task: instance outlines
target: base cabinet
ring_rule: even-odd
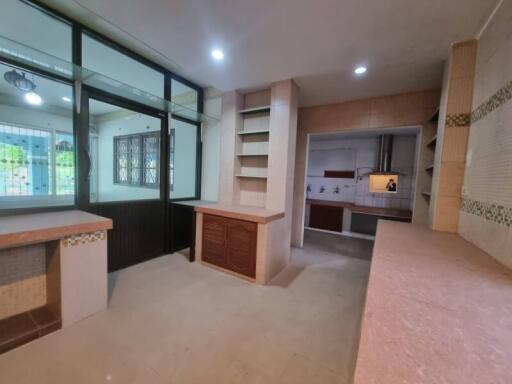
[[[256,271],[256,253],[257,231],[257,224],[252,222],[232,219],[213,215],[205,214],[203,218],[202,255],[202,260],[206,262],[246,276],[254,278]]]

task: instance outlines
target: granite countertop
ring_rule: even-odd
[[[487,254],[455,234],[435,232],[423,226],[380,220],[378,226],[362,324],[362,330],[354,380],[354,384],[445,383],[456,384],[501,384],[512,383],[512,272],[494,260]]]
[[[284,212],[281,212],[273,210],[269,210],[264,208],[245,206],[229,205],[214,203],[215,204],[199,205],[194,208],[197,212],[216,215],[236,219],[250,221],[260,223],[267,223],[284,217]]]
[[[330,206],[346,208],[350,210],[355,213],[362,213],[372,215],[391,217],[407,219],[412,219],[412,211],[392,208],[386,208],[367,206],[363,206],[348,202],[337,201],[323,200],[311,199],[307,199],[306,202],[310,204]]]
[[[0,217],[0,248],[5,248],[18,246],[55,240],[72,235],[112,229],[113,225],[112,220],[85,212],[77,210],[61,211],[18,215],[10,216]]]

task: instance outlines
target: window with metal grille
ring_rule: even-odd
[[[159,188],[159,165],[160,143],[160,135],[158,131],[145,134],[137,134],[114,137],[114,152],[115,160],[114,183],[132,186],[141,186],[153,188]]]
[[[63,132],[18,126],[0,122],[0,197],[46,197],[75,195],[75,156],[74,139],[72,134]]]

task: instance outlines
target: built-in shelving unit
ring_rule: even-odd
[[[238,160],[239,170],[236,175],[240,193],[240,204],[245,205],[249,205],[264,206],[266,201],[267,181],[270,129],[270,114],[271,110],[270,101],[270,90],[266,90],[244,95],[243,108],[238,111],[241,118],[240,130],[237,133],[239,142],[236,156]]]
[[[263,129],[261,130],[257,130],[245,132],[238,132],[238,135],[259,135],[268,134],[271,132],[267,129]]]
[[[248,108],[240,110],[239,113],[242,114],[249,114],[265,112],[270,112],[270,105],[264,105],[266,106],[261,106]]]
[[[421,144],[419,149],[418,172],[417,178],[415,206],[413,212],[413,223],[428,225],[432,191],[432,185],[435,163],[435,153],[438,140],[437,133],[437,127],[439,115],[439,109],[437,109],[430,118],[425,123],[422,128],[421,135]]]

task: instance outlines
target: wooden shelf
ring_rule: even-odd
[[[251,135],[264,134],[268,134],[271,132],[267,129],[262,129],[262,130],[244,131],[238,132],[238,135]]]
[[[267,176],[263,175],[259,175],[253,174],[255,175],[247,174],[236,174],[238,175],[234,175],[238,178],[248,178],[261,179],[266,180],[267,178]]]
[[[239,153],[235,155],[239,157],[258,156],[268,156],[268,153]]]
[[[435,135],[427,142],[426,146],[430,148],[435,147],[437,139],[437,134]]]
[[[433,171],[434,167],[434,164],[432,164],[428,166],[425,168],[425,171]]]
[[[248,114],[265,112],[270,111],[270,105],[267,105],[258,107],[243,109],[238,112],[241,114]]]

